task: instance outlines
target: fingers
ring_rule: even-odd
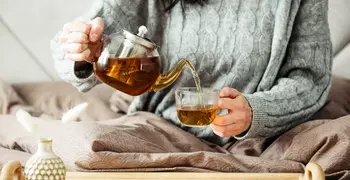
[[[233,88],[223,88],[220,92],[220,98],[218,103],[219,109],[226,109],[230,112],[226,115],[222,116],[217,116],[212,123],[211,126],[213,129],[214,133],[222,137],[227,137],[234,136],[240,134],[248,129],[252,121],[252,110],[248,102],[244,96],[240,92]]]
[[[100,40],[104,29],[104,24],[103,20],[99,17],[96,18],[89,23],[91,26],[91,30],[89,34],[89,39],[91,42],[95,42]]]
[[[219,136],[222,137],[229,137],[238,135],[242,133],[243,132],[242,129],[243,126],[240,124],[232,124],[228,126],[221,126],[211,125],[212,128],[214,133]]]
[[[72,32],[68,34],[63,34],[60,38],[61,46],[63,50],[65,53],[65,57],[71,60],[78,61],[82,61],[84,60],[91,54],[89,49],[88,48],[88,44],[89,42],[88,37],[86,34],[79,32]]]
[[[82,23],[84,22],[73,21],[75,22],[70,22],[66,23],[63,27],[63,30],[64,34],[68,34],[72,32],[80,32],[85,34],[89,34],[91,29],[91,25],[90,24]]]
[[[251,107],[248,104],[248,103],[244,97],[245,96],[240,95],[233,99],[231,98],[220,98],[218,102],[218,107],[221,109],[227,109],[231,111],[240,111]]]
[[[91,53],[89,49],[84,50],[82,53],[66,53],[66,58],[67,58],[74,61],[83,61],[87,59],[90,55]]]
[[[83,33],[79,32],[74,32],[67,34],[63,34],[60,38],[60,40],[59,38],[60,43],[89,43],[89,39],[87,35]]]
[[[226,115],[227,116],[218,116],[213,120],[212,124],[218,126],[225,126],[229,125],[237,123],[236,122],[235,120]]]
[[[83,61],[100,54],[101,44],[98,40],[100,40],[103,32],[104,26],[103,20],[100,18],[96,18],[88,23],[78,22],[77,21],[73,22],[66,23],[63,27],[63,32],[59,40],[62,48],[65,53],[65,58],[76,61]],[[97,41],[100,43],[95,43]]]
[[[81,53],[87,49],[88,48],[88,44],[72,43],[68,44],[64,44],[62,45],[64,52],[69,53]]]
[[[234,99],[226,98],[220,98],[218,103],[218,107],[221,109],[226,109],[233,110],[235,106],[235,101]]]
[[[213,120],[212,124],[219,126],[225,126],[233,124],[238,124],[244,122],[246,118],[244,113],[242,112],[234,112],[236,113],[232,113],[222,116],[218,116]]]
[[[233,88],[230,88],[227,87],[223,88],[220,92],[220,97],[223,98],[235,98],[240,95],[240,92],[237,90]]]
[[[238,128],[234,125],[230,125],[230,126],[223,128],[218,127],[214,126],[212,126],[213,130],[213,132],[217,135],[221,137],[228,137],[235,136],[242,133],[239,128]]]
[[[223,116],[217,116],[212,123],[211,126],[215,134],[220,135],[218,136],[225,137],[234,136],[239,134],[243,132],[248,128],[250,123],[247,123],[246,118],[244,113],[233,113]]]

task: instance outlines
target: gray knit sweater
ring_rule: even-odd
[[[146,25],[149,30],[148,37],[160,45],[159,53],[161,54],[162,72],[166,72],[181,58],[186,57],[193,63],[199,75],[203,86],[218,89],[225,87],[233,87],[244,93],[253,111],[253,120],[250,128],[245,134],[232,138],[265,137],[276,136],[297,125],[304,122],[324,104],[330,89],[332,60],[331,61],[331,43],[327,17],[328,5],[327,0],[210,0],[205,6],[195,5],[188,5],[183,14],[180,4],[176,5],[169,13],[164,13],[162,4],[160,0],[98,0],[89,11],[77,19],[87,21],[98,16],[103,18],[105,25],[104,33],[109,34],[124,29],[135,32],[140,25]],[[227,142],[231,138],[220,138],[213,133],[210,127],[196,128],[182,127],[178,121],[176,113],[174,91],[176,87],[187,86],[196,86],[189,70],[185,70],[180,77],[173,85],[158,92],[149,92],[135,98],[131,104],[129,112],[142,111],[154,112],[187,131],[209,141],[220,144]],[[51,43],[56,68],[62,79],[71,83],[81,91],[86,92],[99,82],[93,74],[86,78],[79,78],[74,71],[75,62],[64,59],[62,50],[58,43],[59,32]]]

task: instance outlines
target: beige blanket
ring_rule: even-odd
[[[248,139],[241,141],[234,141],[222,147],[205,142],[186,132],[176,127],[159,117],[150,113],[142,112],[125,116],[113,111],[123,112],[125,107],[116,108],[117,104],[110,104],[107,98],[100,97],[98,92],[92,101],[89,96],[83,97],[75,103],[79,103],[86,100],[91,102],[95,101],[100,105],[89,108],[99,108],[99,111],[88,111],[85,118],[81,118],[81,122],[77,122],[69,124],[63,124],[54,117],[64,110],[75,104],[71,102],[65,107],[64,101],[56,99],[53,103],[46,103],[56,96],[52,94],[40,102],[38,97],[45,96],[42,89],[38,92],[38,85],[12,86],[3,83],[0,101],[0,108],[3,114],[10,114],[20,107],[41,115],[45,114],[45,119],[40,120],[45,128],[41,129],[40,134],[45,137],[51,137],[54,141],[54,150],[64,161],[69,170],[88,171],[209,171],[232,172],[303,172],[304,165],[310,162],[315,162],[321,165],[330,179],[350,179],[350,115],[334,120],[315,120],[295,127],[278,138],[264,139]],[[0,115],[0,164],[15,159],[20,160],[24,163],[37,148],[37,138],[25,131],[16,120],[13,115]],[[131,99],[121,94],[105,93],[104,97],[113,96],[125,105]],[[28,93],[37,96],[37,101],[29,101],[28,94],[23,95],[25,89],[29,89]],[[60,99],[72,96],[76,92],[72,89]],[[50,94],[68,85],[62,83],[60,88],[51,89]],[[105,120],[90,117],[99,117],[98,113],[105,116]],[[49,87],[57,84],[49,83],[45,85]],[[37,104],[46,104],[46,107]]]

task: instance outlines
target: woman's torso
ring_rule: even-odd
[[[169,13],[164,13],[162,3],[158,0],[157,1],[151,0],[146,1],[142,0],[138,0],[120,10],[120,16],[128,17],[125,19],[121,18],[118,29],[124,28],[134,32],[141,25],[146,25],[149,31],[148,37],[160,45],[159,51],[161,58],[161,65],[162,73],[166,73],[180,58],[185,58],[189,59],[196,69],[200,79],[202,87],[206,87],[216,89],[220,89],[227,86],[235,88],[244,93],[253,93],[261,86],[260,81],[266,72],[270,60],[274,35],[276,18],[276,13],[282,13],[283,9],[277,0],[211,0],[205,6],[195,5],[187,5],[183,16],[180,3],[175,6]],[[174,92],[177,87],[189,86],[194,87],[195,83],[189,70],[184,70],[181,76],[169,87],[156,92],[149,92],[135,98],[130,107],[129,112],[140,111],[149,111],[160,115],[169,120],[176,125],[181,126],[177,119]],[[193,128],[181,127],[184,129],[204,138],[212,136],[209,128]]]

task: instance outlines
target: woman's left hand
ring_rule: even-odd
[[[250,126],[252,119],[252,110],[248,102],[245,98],[240,92],[233,88],[223,88],[220,92],[220,99],[218,105],[220,109],[227,109],[229,114],[222,116],[217,116],[212,123],[211,126],[215,134],[222,137],[229,137],[238,135],[246,131]]]

